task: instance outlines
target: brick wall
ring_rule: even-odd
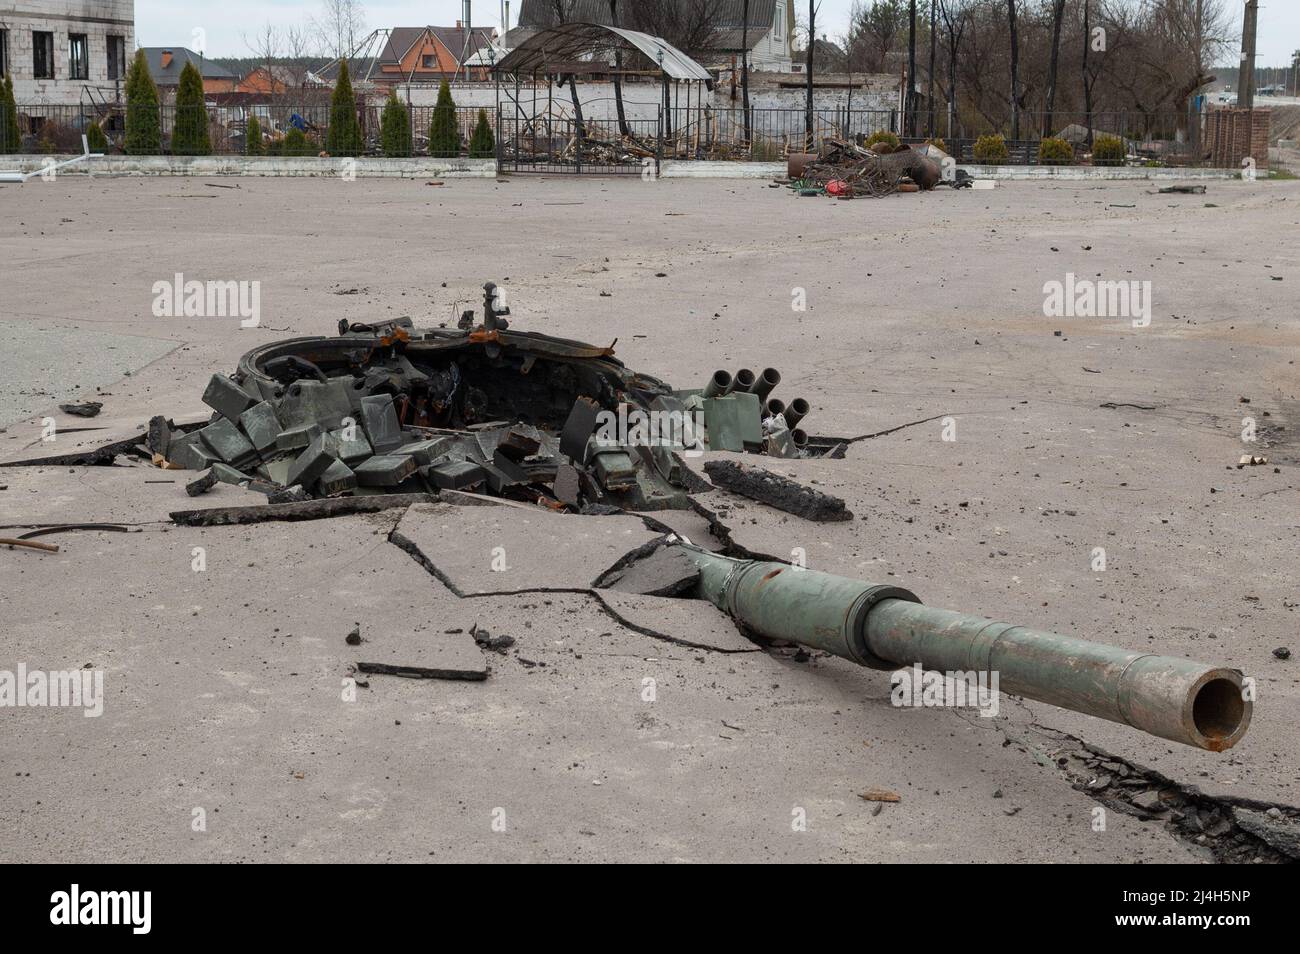
[[[20,104],[76,104],[89,97],[85,88],[91,87],[95,97],[115,98],[119,89],[124,87],[124,75],[113,81],[108,76],[108,36],[124,36],[126,58],[128,65],[135,48],[134,0],[0,0],[0,30],[7,30],[7,67],[14,79],[15,99]],[[37,79],[34,75],[34,32],[38,31],[53,33],[54,79]],[[71,80],[71,34],[86,34],[88,46],[88,79]]]
[[[1245,159],[1253,157],[1257,169],[1268,169],[1271,122],[1271,112],[1267,109],[1222,108],[1211,110],[1206,117],[1206,144],[1212,165],[1221,168],[1240,168]]]

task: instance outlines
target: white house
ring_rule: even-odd
[[[15,100],[20,104],[76,104],[90,100],[115,100],[124,87],[128,58],[133,54],[135,42],[134,0],[0,0],[0,72],[13,77]]]

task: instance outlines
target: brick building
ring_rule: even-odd
[[[1211,109],[1206,115],[1205,146],[1212,166],[1219,168],[1241,168],[1246,159],[1254,160],[1254,169],[1265,170],[1269,167],[1269,153],[1271,121],[1271,111],[1267,109],[1248,109],[1232,107]]]
[[[76,104],[89,101],[115,100],[124,88],[127,67],[135,45],[134,0],[0,0],[0,72],[13,76],[15,97],[19,104]]]

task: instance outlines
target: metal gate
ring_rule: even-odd
[[[580,125],[575,118],[544,117],[524,117],[503,104],[498,110],[497,165],[500,173],[580,174],[585,175],[647,175],[657,177],[662,156],[662,109],[654,119],[630,119],[626,121],[626,133],[621,132],[617,120],[585,120]]]

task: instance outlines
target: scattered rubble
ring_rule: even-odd
[[[840,139],[828,138],[819,154],[796,153],[790,156],[788,162],[788,185],[799,195],[828,195],[847,200],[858,196],[883,197],[900,191],[911,192],[934,189],[939,183],[942,175],[939,163],[905,144],[890,153],[880,144],[873,150]]]
[[[59,409],[65,413],[70,415],[88,418],[93,418],[99,414],[103,406],[102,402],[92,402],[86,402],[62,404],[58,405]]]
[[[874,802],[896,803],[901,801],[901,796],[893,791],[877,787],[873,787],[859,793],[859,797],[865,801]]]
[[[854,515],[846,507],[845,501],[840,498],[820,492],[790,479],[759,468],[742,465],[731,461],[714,460],[705,463],[704,468],[710,479],[719,487],[811,521],[823,522],[852,520]]]

